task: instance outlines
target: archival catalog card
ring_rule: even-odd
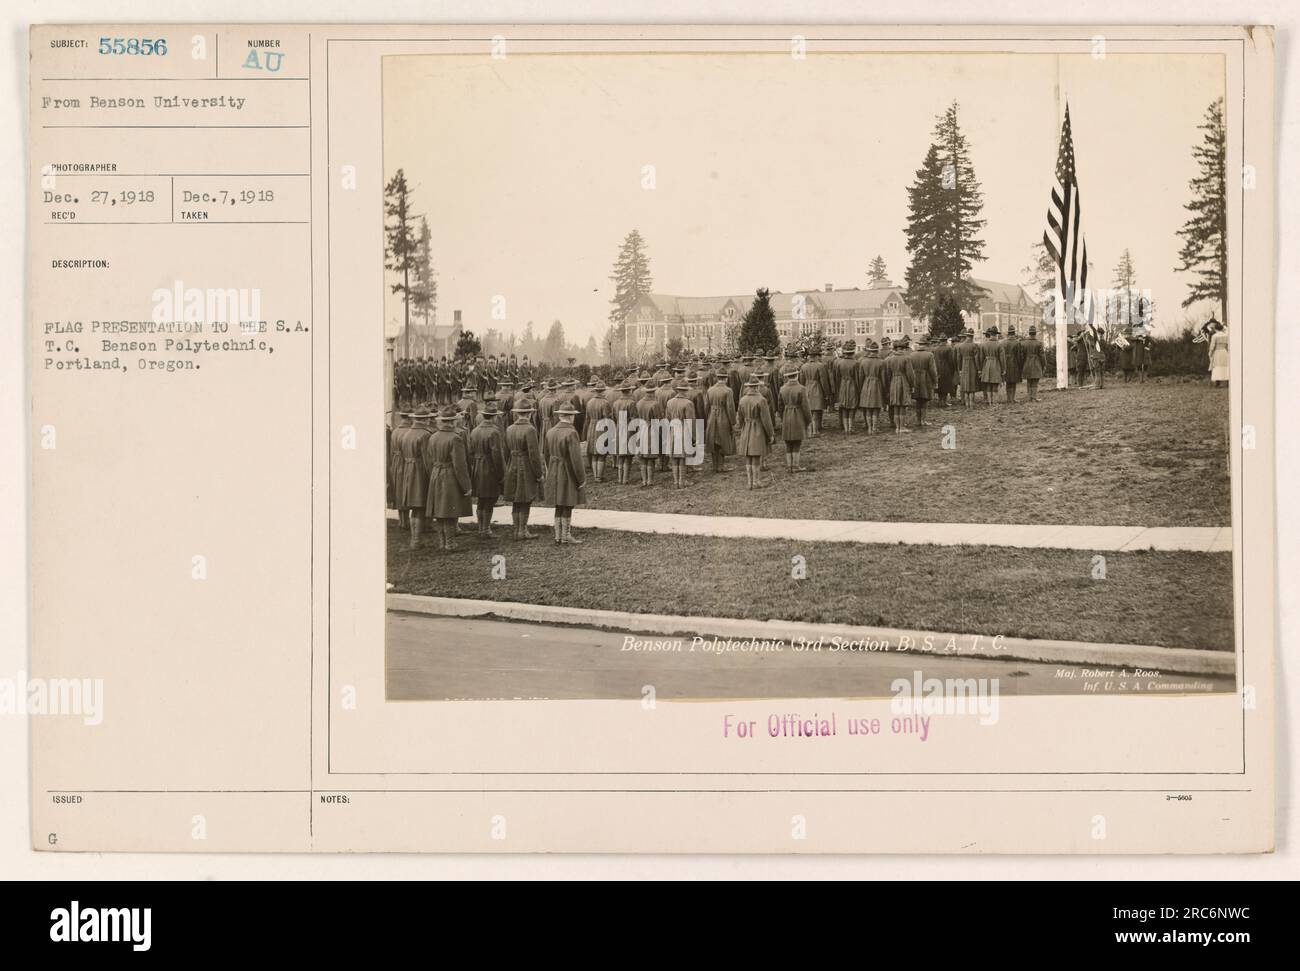
[[[677,27],[39,26],[31,30],[29,275],[34,606],[30,670],[5,680],[0,700],[33,715],[32,841],[48,850],[267,851],[1074,853],[1268,852],[1274,843],[1274,35],[1268,27]]]

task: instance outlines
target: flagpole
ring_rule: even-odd
[[[1056,361],[1056,389],[1065,391],[1069,386],[1069,363],[1068,326],[1063,288],[1065,283],[1058,268],[1056,292],[1054,302]],[[1056,96],[1057,116],[1055,123],[1055,131],[1059,140],[1062,120],[1061,101],[1062,80],[1061,75],[1061,57],[1058,53],[1057,58],[1058,77],[1055,92]]]

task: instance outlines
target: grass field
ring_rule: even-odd
[[[742,515],[781,518],[938,522],[988,522],[1154,526],[1225,526],[1231,523],[1228,460],[1228,392],[1201,381],[1150,381],[1143,385],[1110,384],[1103,390],[1042,391],[1039,402],[992,407],[932,409],[929,429],[900,434],[844,435],[828,412],[826,434],[804,444],[803,463],[812,471],[792,476],[783,471],[783,445],[769,457],[766,488],[747,491],[742,460],[732,458],[730,474],[713,475],[705,462],[686,490],[672,490],[668,474],[658,474],[653,488],[622,486],[610,481],[588,487],[590,507],[703,515]],[[955,428],[955,449],[942,448],[943,425]]]
[[[580,529],[581,546],[556,547],[547,536],[524,544],[504,537],[483,541],[471,532],[460,536],[458,552],[406,551],[407,536],[391,521],[388,526],[388,576],[394,592],[677,615],[771,619],[1097,642],[1126,643],[1232,651],[1232,554],[1135,552],[1106,554],[1106,580],[1093,580],[1091,553],[1075,551],[826,543],[687,537]],[[791,557],[798,553],[807,561],[807,579],[791,579]],[[504,554],[507,579],[492,580],[490,557]]]

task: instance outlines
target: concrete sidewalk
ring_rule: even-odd
[[[1209,552],[1231,552],[1232,532],[1231,527],[1187,527],[885,522],[775,519],[771,518],[670,514],[577,508],[573,520],[574,529],[593,528],[659,534],[804,541],[893,544],[978,545],[1017,548],[1116,552],[1142,550]],[[529,525],[548,526],[553,522],[553,508],[534,506]],[[501,505],[495,509],[494,522],[510,525],[510,505]],[[396,511],[388,510],[388,518],[396,518]]]

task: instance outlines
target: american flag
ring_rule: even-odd
[[[1076,169],[1068,102],[1062,127],[1055,173],[1055,183],[1052,189],[1043,241],[1057,268],[1058,291],[1065,308],[1067,323],[1085,319],[1090,337],[1095,343],[1101,336],[1093,322],[1093,305],[1087,298],[1087,257],[1086,244],[1081,227],[1081,205]]]

